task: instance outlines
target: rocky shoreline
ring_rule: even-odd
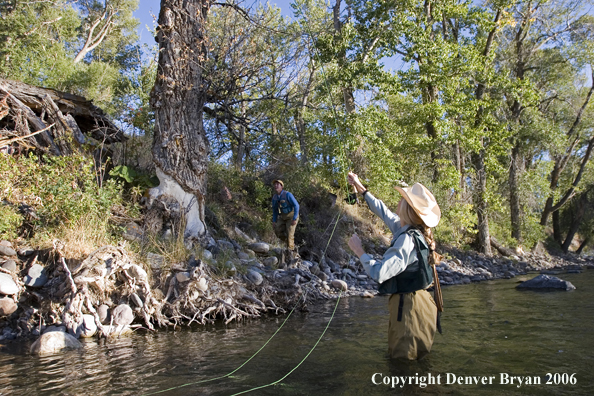
[[[317,262],[299,259],[281,264],[282,250],[261,242],[242,245],[235,241],[206,238],[196,250],[199,254],[181,262],[169,263],[164,256],[148,253],[146,263],[136,263],[123,247],[105,246],[98,249],[81,262],[67,260],[61,253],[60,243],[56,243],[53,249],[39,251],[27,246],[13,247],[9,241],[0,241],[0,342],[39,338],[32,349],[34,353],[52,352],[65,348],[75,348],[80,337],[114,337],[139,329],[151,331],[164,327],[211,323],[220,319],[226,323],[269,313],[280,314],[298,304],[302,309],[321,300],[350,296],[373,297],[377,292],[377,283],[368,277],[356,257],[350,255],[348,262],[337,263],[327,257]],[[593,257],[552,256],[543,251],[508,257],[486,257],[477,253],[445,248],[444,257],[437,268],[441,286],[456,285],[495,279],[508,279],[535,271],[546,274],[557,274],[561,272],[580,272],[588,268],[594,269]],[[380,257],[386,246],[371,250]],[[39,344],[46,337],[48,345]]]

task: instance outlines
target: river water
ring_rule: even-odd
[[[534,274],[507,280],[500,280],[443,288],[445,311],[442,321],[443,335],[437,334],[432,353],[420,362],[392,361],[387,356],[388,297],[377,297],[372,299],[346,298],[314,307],[308,313],[294,312],[270,343],[250,361],[230,376],[224,376],[238,368],[266,343],[284,321],[287,315],[261,319],[235,324],[138,334],[105,343],[94,340],[84,341],[84,349],[41,357],[26,354],[28,345],[4,345],[0,350],[0,395],[149,395],[233,395],[275,382],[294,369],[292,373],[277,384],[247,392],[252,395],[474,395],[479,394],[594,395],[594,270],[578,274],[564,274],[559,276],[573,283],[578,289],[570,292],[516,291],[517,281],[532,278]],[[315,345],[336,309],[335,314],[325,334],[306,360],[299,364]]]

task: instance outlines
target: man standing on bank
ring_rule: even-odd
[[[431,228],[436,226],[440,220],[441,212],[433,195],[426,187],[417,182],[411,187],[395,187],[402,196],[395,213],[391,212],[383,202],[369,193],[359,180],[358,176],[351,172],[348,176],[348,182],[356,188],[357,192],[363,195],[371,211],[385,223],[393,234],[392,244],[380,260],[375,260],[372,256],[365,253],[360,238],[355,234],[348,240],[348,245],[359,258],[369,276],[378,282],[380,293],[391,294],[389,301],[389,309],[390,313],[388,335],[389,353],[392,358],[403,358],[411,360],[420,359],[430,352],[437,326],[437,308],[433,299],[425,289],[431,285],[434,279],[432,266],[435,265],[435,244]]]
[[[299,215],[299,204],[293,195],[284,189],[284,184],[282,180],[273,180],[272,185],[275,193],[272,198],[273,220],[273,225],[275,233],[279,239],[287,244],[290,260],[296,259],[299,256],[295,250],[294,239],[295,231]]]

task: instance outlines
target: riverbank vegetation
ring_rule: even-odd
[[[594,217],[593,128],[594,22],[589,1],[417,2],[383,2],[295,0],[292,20],[272,6],[199,2],[199,11],[173,1],[163,1],[156,37],[160,50],[139,45],[134,1],[12,2],[0,5],[0,201],[0,238],[39,251],[54,250],[53,266],[63,257],[70,271],[105,245],[125,247],[133,260],[118,267],[125,272],[131,262],[144,264],[145,270],[163,265],[184,276],[165,274],[156,281],[163,296],[141,295],[147,327],[161,303],[185,295],[184,304],[160,323],[190,315],[187,306],[204,291],[204,282],[218,277],[249,276],[250,244],[277,245],[270,219],[271,180],[281,178],[303,207],[295,238],[303,259],[312,265],[290,274],[292,281],[272,276],[288,288],[319,271],[332,280],[335,273],[364,282],[344,239],[354,231],[363,236],[368,250],[380,254],[390,238],[362,204],[354,204],[345,176],[349,170],[357,172],[369,190],[394,208],[399,198],[393,188],[396,184],[422,182],[434,192],[444,214],[435,236],[443,248],[479,252],[485,256],[504,255],[520,262],[524,253],[544,243],[550,252],[581,253],[592,239]],[[277,308],[272,288],[263,294],[252,293],[239,284],[232,296],[219,296],[218,309],[227,318],[238,316],[236,299],[247,299],[255,311]],[[103,109],[118,133],[107,134],[107,121],[83,121],[84,97]],[[29,90],[34,85],[53,89],[52,99]],[[102,301],[82,299],[77,314]],[[257,262],[276,270],[279,264],[260,256]],[[20,270],[27,273],[33,262],[22,257]],[[115,296],[112,304],[131,298],[129,293]],[[186,273],[193,286],[178,287]],[[272,256],[283,259],[279,249]]]

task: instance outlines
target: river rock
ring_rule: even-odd
[[[263,278],[261,274],[253,269],[249,269],[246,275],[246,276],[250,282],[252,282],[255,286],[259,285],[263,282]]]
[[[101,324],[104,324],[108,322],[109,316],[109,307],[105,304],[101,304],[97,309],[97,313],[99,317]]]
[[[10,247],[2,245],[0,245],[0,255],[9,256],[16,256],[17,254],[17,252],[13,249]]]
[[[11,242],[6,240],[2,240],[1,242],[0,240],[0,246],[3,246],[7,247],[12,248],[13,246]]]
[[[4,297],[5,298],[0,298],[0,316],[6,316],[11,314],[17,310],[18,306],[14,301],[12,298]]]
[[[106,336],[111,337],[119,337],[119,336],[132,334],[134,332],[132,328],[130,326],[112,325],[107,325],[102,327],[105,332]]]
[[[565,290],[567,291],[576,289],[576,287],[568,281],[565,281],[559,278],[552,276],[541,274],[530,280],[523,282],[515,287],[518,289],[546,289]]]
[[[253,250],[249,249],[245,249],[244,251],[248,254],[250,258],[254,258],[256,257],[256,253]]]
[[[341,268],[341,267],[332,260],[328,258],[325,259],[326,263],[334,273],[339,272],[340,272]]]
[[[165,257],[161,255],[152,253],[148,252],[150,253],[147,253],[147,262],[151,268],[155,269],[159,269],[164,265],[165,261]]]
[[[25,285],[32,287],[42,287],[47,283],[48,279],[47,272],[44,266],[37,264],[32,265],[24,279]]]
[[[200,291],[201,290],[202,292],[206,292],[208,288],[208,284],[206,279],[202,277],[201,277],[196,285]]]
[[[190,273],[188,272],[178,272],[176,275],[177,282],[184,283],[190,280]]]
[[[135,293],[131,293],[130,295],[130,299],[137,307],[142,308],[143,306],[143,302],[141,298]]]
[[[13,260],[7,260],[1,267],[11,272],[15,272],[17,269],[17,265],[15,261]]]
[[[225,267],[230,274],[235,274],[237,271],[235,264],[233,261],[230,260],[225,263]]]
[[[141,227],[137,224],[135,222],[131,222],[127,224],[125,229],[122,235],[123,238],[129,241],[141,241],[143,237],[143,231]]]
[[[242,251],[240,251],[237,255],[240,260],[249,260],[250,258],[250,256],[246,253]]]
[[[234,250],[235,248],[234,244],[226,240],[218,240],[217,243],[218,247],[222,250]]]
[[[19,256],[28,256],[32,255],[35,251],[33,248],[26,246],[27,247],[23,247],[19,248],[17,252]]]
[[[126,326],[130,325],[134,319],[134,315],[132,310],[130,306],[126,304],[119,304],[112,312],[113,323],[117,325]]]
[[[278,263],[278,258],[274,256],[272,256],[263,260],[263,264],[266,266],[271,267],[275,267]]]
[[[249,236],[236,226],[235,226],[234,230],[237,236],[243,239],[247,242],[251,243],[254,242],[254,239]]]
[[[252,250],[257,253],[264,254],[268,253],[269,249],[270,251],[270,246],[266,243],[258,242],[260,243],[253,243],[248,245],[248,248]]]
[[[55,353],[65,349],[78,349],[82,347],[82,345],[78,340],[68,333],[52,331],[54,332],[47,332],[41,335],[40,338],[33,343],[30,350],[32,354],[40,354],[38,355]]]
[[[336,289],[341,291],[345,291],[348,290],[348,286],[346,282],[342,280],[337,279],[333,279],[335,280],[332,280],[331,285]]]
[[[211,251],[205,249],[205,250],[202,251],[202,258],[207,261],[209,261],[213,259],[213,255]]]
[[[319,271],[318,275],[317,273],[316,275],[323,281],[327,281],[328,277],[326,274],[326,273]]]
[[[87,338],[91,337],[95,334],[97,330],[97,326],[95,322],[94,316],[89,314],[83,314],[83,321],[77,329],[77,333],[80,337]]]
[[[10,275],[3,273],[0,272],[0,293],[2,294],[9,295],[13,295],[19,292],[19,288],[15,282]]]
[[[132,277],[138,280],[144,281],[148,279],[147,273],[143,268],[138,265],[134,264],[131,264],[126,271]]]
[[[56,332],[62,332],[62,333],[66,332],[66,327],[62,325],[53,325],[48,327],[43,331],[44,335],[45,333]]]

